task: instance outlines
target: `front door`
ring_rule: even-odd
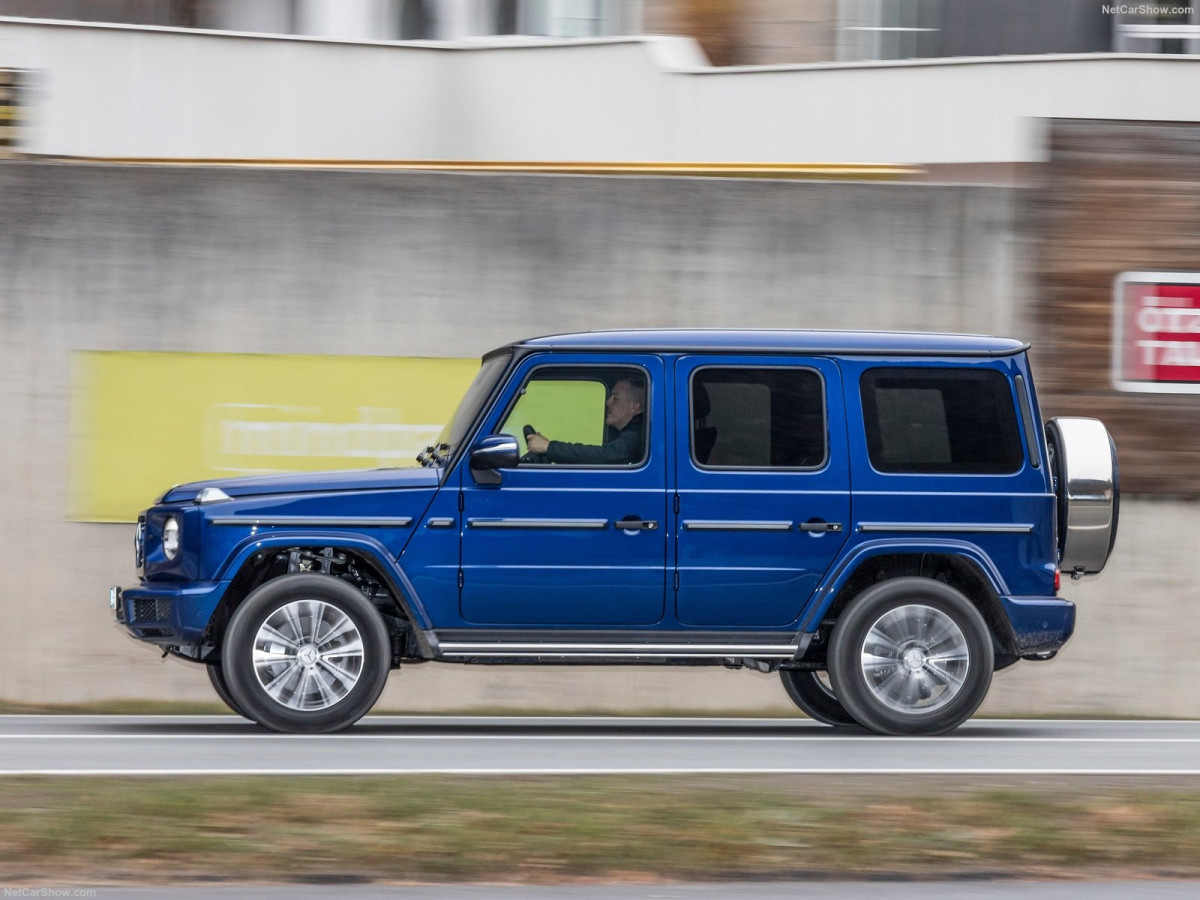
[[[666,458],[663,437],[667,422],[662,360],[654,356],[622,356],[618,365],[595,355],[557,353],[526,359],[485,421],[483,434],[508,433],[518,437],[524,451],[544,438],[552,442],[541,453],[527,453],[517,468],[503,470],[500,484],[478,483],[468,471],[463,477],[461,617],[469,624],[536,629],[577,626],[592,629],[615,629],[656,624],[664,617],[667,537]]]
[[[831,360],[812,358],[752,358],[695,356],[678,359],[675,374],[677,432],[676,460],[678,501],[674,520],[677,573],[676,615],[681,623],[695,626],[739,628],[785,626],[795,622],[846,539],[850,521],[849,467],[839,371]]]

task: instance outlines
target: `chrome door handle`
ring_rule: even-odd
[[[659,522],[651,520],[643,520],[632,516],[628,516],[615,522],[615,527],[619,530],[633,531],[634,530],[656,530]]]
[[[800,523],[799,528],[801,531],[814,533],[835,532],[842,532],[842,523],[813,521]]]

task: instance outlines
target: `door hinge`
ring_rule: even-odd
[[[457,499],[458,510],[461,512],[464,510],[465,504],[465,500],[464,493],[460,490],[458,494]]]
[[[680,580],[680,575],[678,570],[675,570],[673,577],[673,590],[677,592],[679,590]]]
[[[457,575],[457,586],[460,591],[464,586],[464,570],[460,568]]]
[[[677,492],[674,496],[673,506],[673,510],[675,514],[679,514],[681,507],[681,501],[680,496]]]

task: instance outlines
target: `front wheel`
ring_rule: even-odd
[[[836,697],[832,689],[821,676],[826,673],[802,670],[780,669],[780,675],[786,692],[795,705],[809,717],[824,724],[837,727],[854,726],[858,724],[846,711]]]
[[[982,615],[962,593],[941,581],[910,576],[886,581],[869,588],[851,601],[837,622],[829,652],[829,670],[834,692],[849,714],[861,725],[877,733],[893,735],[935,735],[950,732],[971,717],[987,694],[994,666],[992,639]]]
[[[233,615],[223,641],[222,656],[225,679],[234,700],[246,716],[266,728],[280,732],[307,733],[335,732],[351,726],[370,710],[382,692],[390,667],[390,643],[381,617],[372,604],[352,585],[327,575],[295,574],[272,580],[251,593]]]
[[[220,664],[209,664],[205,666],[211,685],[221,701],[235,714],[244,718],[249,718],[239,707],[230,692]]]

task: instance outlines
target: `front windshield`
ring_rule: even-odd
[[[497,381],[507,367],[512,354],[506,353],[493,356],[485,360],[472,382],[464,394],[454,414],[441,431],[433,448],[435,461],[439,461],[452,453],[454,449],[463,439],[478,415]]]

